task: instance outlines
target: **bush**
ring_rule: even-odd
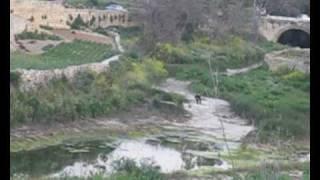
[[[164,176],[160,173],[158,169],[157,169],[152,165],[146,164],[142,164],[139,168],[134,161],[127,159],[121,159],[121,160],[114,162],[114,167],[117,172],[118,173],[111,175],[110,179],[115,180],[121,179],[140,180],[163,180]]]
[[[156,58],[160,59],[169,64],[194,64],[201,65],[207,67],[208,65],[208,60],[210,60],[211,64],[214,69],[219,69],[220,71],[224,71],[228,68],[239,68],[250,65],[257,62],[262,62],[264,53],[260,48],[256,48],[253,44],[249,43],[238,37],[230,37],[223,41],[212,41],[198,37],[194,41],[187,44],[180,44],[176,45],[168,44],[161,44],[157,46],[153,54]]]
[[[76,74],[73,82],[70,82],[64,78],[50,81],[47,87],[45,87],[27,92],[20,91],[19,88],[12,88],[10,94],[10,124],[13,126],[29,122],[42,122],[65,121],[75,120],[87,117],[96,117],[105,116],[112,112],[124,110],[133,105],[144,103],[147,97],[152,99],[153,94],[150,93],[151,85],[156,81],[164,78],[166,72],[163,68],[162,64],[157,60],[145,59],[140,62],[131,62],[125,58],[117,63],[118,68],[112,69],[101,74],[97,74],[89,71]],[[178,97],[174,97],[173,100],[178,102],[180,101]],[[136,81],[131,80],[132,76],[136,76]]]
[[[82,27],[86,27],[88,26],[83,20],[79,14],[70,25],[71,29],[78,29],[78,30],[82,28]]]
[[[47,30],[53,30],[53,28],[49,26],[44,25],[40,25],[40,28]]]
[[[305,75],[289,69],[281,69],[277,72],[273,73],[269,72],[267,66],[263,66],[257,70],[253,70],[245,74],[230,77],[221,75],[219,77],[219,84],[217,96],[228,100],[231,104],[231,109],[244,118],[248,119],[256,125],[258,129],[260,138],[270,137],[275,133],[281,138],[294,137],[298,138],[308,136],[309,131],[308,122],[310,118],[309,94],[310,84],[309,75]],[[224,41],[218,40],[209,40],[208,38],[196,37],[194,41],[186,45],[162,45],[158,47],[157,52],[161,53],[167,63],[166,66],[170,74],[178,79],[192,81],[191,90],[199,94],[206,96],[216,96],[214,89],[216,85],[211,78],[207,60],[211,60],[211,68],[220,72],[228,68],[240,68],[262,60],[264,53],[272,49],[284,48],[275,44],[269,44],[263,41],[259,43],[266,43],[258,47],[238,37],[228,37]],[[182,58],[185,51],[194,58]],[[275,127],[280,127],[280,134]],[[159,54],[155,53],[156,57]]]
[[[283,76],[281,77],[285,80],[304,80],[306,76],[305,75],[305,74],[299,71],[292,71],[294,72],[290,72],[290,73]]]
[[[245,74],[234,76],[219,76],[218,97],[225,99],[230,102],[232,110],[242,117],[247,119],[252,122],[257,126],[261,140],[266,140],[266,137],[272,137],[276,132],[277,138],[288,138],[292,137],[301,138],[308,136],[309,130],[308,122],[310,118],[310,98],[309,91],[310,83],[309,76],[296,72],[283,73],[279,74],[274,74],[268,71],[264,66],[258,69]],[[205,96],[215,96],[214,89],[215,85],[212,81],[209,75],[208,67],[199,68],[186,66],[178,66],[180,67],[175,74],[176,78],[193,81],[190,87],[192,91]]]
[[[21,74],[17,72],[10,72],[10,84],[16,86],[18,86],[21,80]]]
[[[23,31],[22,33],[18,34],[17,35],[17,39],[23,40],[27,39],[44,40],[60,40],[62,39],[58,36],[49,34],[43,32],[39,33],[37,31],[33,32]]]

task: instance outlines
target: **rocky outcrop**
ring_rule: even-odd
[[[284,50],[272,52],[268,54],[266,54],[264,59],[265,61],[268,65],[270,70],[272,71],[276,71],[280,68],[288,68],[293,70],[297,70],[306,73],[310,73],[310,49],[293,48],[289,48]]]

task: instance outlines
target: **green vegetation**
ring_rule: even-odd
[[[151,84],[157,82],[168,74],[160,61],[153,59],[136,60],[124,58],[121,62],[112,64],[110,69],[104,73],[98,74],[91,72],[84,72],[78,74],[72,83],[65,79],[54,80],[46,87],[40,89],[27,92],[23,92],[13,87],[10,93],[10,121],[11,127],[17,124],[32,122],[47,122],[73,120],[78,120],[87,117],[95,117],[104,116],[112,112],[124,110],[130,107],[130,105],[141,104],[151,97],[156,96],[157,93],[151,89]]]
[[[266,53],[270,53],[268,52],[276,51],[288,48],[288,46],[286,45],[284,45],[276,43],[269,41],[260,41],[256,44]]]
[[[238,68],[253,64],[254,63],[263,61],[263,51],[259,48],[257,48],[252,44],[238,37],[230,37],[224,41],[214,41],[204,37],[197,39],[193,42],[186,44],[179,44],[175,46],[169,44],[165,44],[159,45],[152,55],[165,60],[169,67],[192,67],[202,68],[203,70],[208,69],[208,57],[212,56],[216,60],[216,64],[212,64],[213,67],[218,68],[223,71],[227,68]],[[181,72],[177,68],[176,72]]]
[[[121,37],[121,43],[124,47],[126,49],[130,52],[129,53],[135,52],[135,54],[138,53],[134,49],[138,42],[141,37],[142,37],[143,33],[142,29],[139,27],[129,27],[125,28],[121,27],[117,27],[118,31]]]
[[[148,165],[142,164],[139,168],[134,161],[126,159],[123,159],[118,161],[114,162],[114,168],[115,168],[117,172],[108,177],[104,176],[103,175],[98,173],[98,174],[93,175],[88,179],[97,180],[148,180],[165,180],[164,175],[159,172],[159,170],[153,167]],[[67,180],[83,180],[86,178],[70,177],[62,177],[58,179]]]
[[[110,45],[98,44],[98,43],[76,40],[71,43],[62,43],[53,48],[51,48],[46,52],[40,55],[32,55],[19,52],[14,52],[10,57],[10,69],[24,68],[25,69],[47,69],[64,68],[71,65],[78,65],[87,63],[98,62],[105,59],[110,57],[115,54],[115,52]]]
[[[140,167],[137,166],[135,162],[131,160],[123,159],[124,160],[116,161],[114,165],[117,172],[108,179],[113,180],[124,180],[128,179],[137,180],[160,180],[164,179],[162,174],[155,168],[153,166],[141,164],[143,165]]]
[[[270,179],[279,180],[293,180],[296,178],[290,177],[288,172],[281,172],[277,167],[270,165],[266,165],[268,166],[264,166],[255,171],[247,173],[244,178],[237,177],[233,178],[236,179],[243,180],[241,179],[250,180],[272,180]],[[310,169],[309,167],[305,167],[303,174],[302,180],[309,180],[310,178]]]
[[[307,137],[309,133],[310,105],[310,98],[309,91],[310,83],[309,76],[298,72],[293,72],[289,70],[285,69],[275,73],[270,73],[266,66],[242,75],[228,77],[219,75],[218,96],[229,101],[233,110],[241,116],[250,120],[258,127],[258,134],[261,140],[267,140],[278,139],[273,136],[286,138],[295,137]],[[162,45],[155,51],[154,55],[160,59],[165,59],[166,65],[170,75],[182,80],[192,80],[191,89],[195,92],[207,96],[214,96],[214,80],[210,77],[209,60],[213,71],[224,72],[226,68],[240,68],[258,62],[262,61],[264,53],[277,49],[282,49],[284,46],[279,45],[272,43],[259,42],[260,47],[257,47],[248,42],[236,37],[234,37],[225,42],[211,41],[204,38],[188,44],[175,46],[168,44]]]
[[[229,77],[220,77],[219,90],[219,96],[229,101],[233,110],[242,117],[250,119],[258,128],[258,134],[265,140],[271,140],[277,137],[284,137],[288,138],[293,137],[307,137],[309,133],[310,105],[310,97],[309,93],[310,83],[309,76],[298,72],[291,72],[283,74],[273,74],[264,67],[246,74]],[[194,81],[191,87],[195,92],[205,95],[213,96],[213,84],[208,75],[203,75],[198,77],[198,81]]]
[[[28,39],[41,40],[60,40],[62,39],[58,36],[49,34],[42,32],[39,33],[38,31],[33,32],[23,31],[22,33],[18,34],[17,35],[17,39],[22,40]]]
[[[55,46],[53,44],[49,44],[45,46],[41,49],[44,51],[47,51]]]
[[[40,28],[47,30],[53,30],[55,28],[48,26],[44,25],[40,25]]]
[[[137,54],[136,48],[137,44],[142,36],[143,32],[141,28],[141,27],[134,26],[132,27],[117,27],[111,26],[105,29],[106,28],[103,28],[99,27],[93,30],[96,32],[108,36],[108,30],[115,31],[116,31],[120,34],[121,40],[121,44],[127,52],[127,54],[132,55],[134,56],[132,57],[137,57],[137,55],[133,55],[133,54]]]
[[[78,15],[75,19],[70,25],[71,29],[78,29],[78,30],[82,28],[83,27],[87,27],[88,25],[88,24],[84,22],[80,15]]]
[[[21,79],[20,78],[20,73],[16,72],[10,72],[10,85],[12,85],[17,87],[19,84]]]

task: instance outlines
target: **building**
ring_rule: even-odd
[[[114,5],[104,10],[90,9],[84,9],[66,8],[62,5],[57,3],[36,1],[29,0],[25,1],[10,0],[10,15],[24,19],[27,21],[26,30],[31,31],[38,29],[41,29],[41,26],[48,26],[54,28],[70,29],[70,25],[77,16],[80,16],[83,20],[85,22],[89,24],[93,27],[100,27],[105,28],[111,26],[128,26],[128,15],[127,11],[120,6]]]
[[[127,12],[128,11],[124,8],[123,7],[123,6],[113,3],[112,3],[105,7],[106,10],[113,11]]]

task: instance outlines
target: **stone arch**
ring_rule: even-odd
[[[310,48],[310,30],[302,27],[296,26],[288,26],[284,28],[281,28],[280,32],[279,30],[274,37],[274,41],[279,43],[284,44],[291,46],[303,48]]]
[[[299,30],[304,32],[308,34],[309,36],[310,34],[310,30],[306,28],[300,26],[290,25],[291,26],[287,26],[282,28],[276,32],[273,38],[273,41],[277,42],[281,35],[286,32],[290,30]]]

